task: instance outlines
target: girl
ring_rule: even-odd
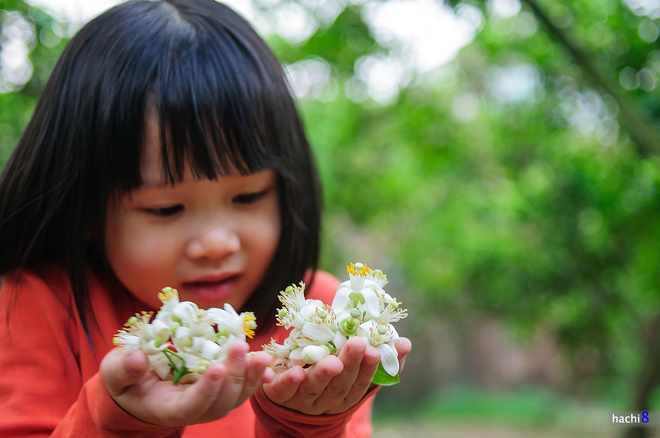
[[[131,1],[110,10],[85,26],[71,41],[54,70],[30,122],[0,178],[0,274],[4,275],[0,298],[0,316],[6,326],[0,333],[0,436],[178,436],[195,437],[218,436],[370,436],[371,381],[379,360],[378,351],[355,338],[347,343],[339,357],[329,356],[308,369],[297,367],[275,373],[265,352],[245,355],[275,337],[280,343],[287,334],[273,324],[278,291],[306,276],[309,296],[329,302],[339,282],[324,272],[314,273],[318,260],[320,209],[319,185],[306,138],[277,60],[247,23],[230,10],[212,0],[169,0],[161,1]],[[109,342],[128,317],[141,310],[160,306],[156,293],[165,285],[179,289],[181,299],[195,301],[202,307],[221,307],[224,303],[256,313],[261,334],[249,344],[233,344],[226,362],[210,367],[195,383],[177,385],[159,380],[148,368],[144,353],[112,350]],[[411,348],[406,339],[398,347],[401,359]]]

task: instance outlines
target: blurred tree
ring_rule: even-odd
[[[320,56],[329,64],[342,92],[332,102],[302,101],[302,106],[325,181],[329,224],[346,214],[354,225],[371,233],[401,264],[407,287],[422,294],[433,309],[455,319],[468,318],[476,308],[499,314],[521,328],[543,324],[556,332],[573,361],[572,389],[576,394],[616,394],[626,408],[642,411],[654,408],[660,381],[660,283],[657,273],[660,257],[654,246],[660,230],[658,206],[660,167],[657,118],[660,54],[656,47],[659,13],[611,0],[537,1],[452,2],[457,15],[477,17],[478,36],[448,65],[410,80],[400,92],[396,105],[381,105],[369,98],[356,100],[352,86],[363,59],[403,54],[374,42],[353,55],[353,69],[336,55],[353,49],[347,43],[352,28],[374,35],[358,6],[345,9],[330,26],[288,52],[276,45],[281,53],[295,53],[295,62]],[[328,235],[325,261],[334,267],[357,249]],[[646,429],[630,430],[629,437],[644,436]]]
[[[29,5],[21,0],[0,0],[0,151],[0,163],[5,163],[32,115],[37,100],[60,54],[69,39],[65,37],[67,25],[59,23],[51,16],[40,9]]]

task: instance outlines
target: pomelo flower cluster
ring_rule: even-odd
[[[252,312],[237,313],[230,304],[225,304],[223,309],[216,308],[200,309],[195,303],[187,301],[179,302],[177,289],[166,287],[157,295],[163,304],[160,310],[152,321],[153,312],[143,312],[132,317],[128,321],[113,339],[114,345],[126,350],[135,349],[144,351],[154,372],[163,380],[171,380],[176,384],[185,374],[194,379],[204,372],[211,364],[224,361],[230,345],[237,340],[245,341],[247,337],[253,338],[256,327],[255,317]]]
[[[273,340],[262,348],[275,358],[274,366],[290,367],[297,365],[306,366],[314,363],[329,355],[338,355],[342,347],[350,337],[358,336],[364,340],[366,344],[376,347],[381,355],[381,365],[390,376],[397,376],[399,369],[398,355],[393,343],[399,339],[399,335],[392,324],[407,316],[407,310],[401,308],[401,304],[382,289],[387,283],[387,277],[379,270],[372,270],[361,263],[352,263],[346,268],[350,279],[339,285],[331,307],[318,300],[306,299],[304,295],[305,285],[302,281],[299,286],[291,285],[281,292],[279,298],[283,305],[277,316],[278,324],[292,330],[282,345]]]

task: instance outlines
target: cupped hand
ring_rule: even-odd
[[[273,381],[263,385],[264,392],[270,400],[285,407],[310,415],[333,414],[344,412],[359,402],[373,385],[371,383],[380,361],[380,354],[375,347],[366,345],[362,339],[354,337],[347,341],[341,350],[339,356],[328,356],[306,369],[296,366],[284,371],[278,371]],[[406,357],[412,347],[411,342],[406,338],[401,338],[401,342],[394,342],[398,354],[401,371]]]
[[[271,382],[275,374],[269,367],[272,361],[271,356],[263,352],[256,353],[248,360],[246,355],[250,347],[244,342],[235,342],[229,349],[228,356],[224,364],[212,364],[194,383],[174,384],[170,381],[162,381],[154,372],[149,370],[148,361],[144,352],[135,350],[122,352],[116,349],[110,352],[104,359],[101,366],[102,377],[111,396],[118,405],[132,415],[146,422],[162,426],[177,427],[212,421],[226,416],[229,411],[239,406],[263,383]]]

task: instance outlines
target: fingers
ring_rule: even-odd
[[[224,364],[212,364],[195,382],[187,387],[179,394],[171,394],[177,397],[175,408],[169,419],[173,425],[179,426],[193,424],[205,419],[220,395],[228,372]]]
[[[274,376],[274,372],[269,367],[273,360],[269,353],[259,352],[253,354],[246,365],[245,381],[242,394],[239,398],[239,403],[241,403],[256,391],[261,384],[267,382],[271,381]]]
[[[102,376],[108,390],[113,397],[119,396],[130,386],[138,382],[142,377],[148,368],[148,363],[147,358],[144,352],[135,350],[123,351],[116,349],[107,354],[101,365]]]
[[[263,385],[264,391],[267,397],[273,402],[284,405],[292,399],[298,391],[300,385],[305,379],[305,371],[300,366],[296,366],[276,376],[272,382]]]
[[[248,344],[244,342],[236,342],[229,347],[228,355],[224,363],[227,371],[222,386],[222,396],[216,405],[216,409],[230,409],[237,405],[239,398],[242,394],[246,375],[246,355],[249,350]]]
[[[299,392],[310,404],[314,402],[323,393],[330,382],[334,377],[339,375],[344,370],[344,365],[338,357],[334,356],[327,356],[318,362],[313,366],[307,369],[307,374],[305,379],[301,384]]]
[[[350,389],[340,404],[329,413],[333,413],[342,412],[346,409],[352,406],[361,400],[368,391],[379,364],[381,356],[376,347],[368,346],[365,352],[362,360],[359,366],[359,371]]]
[[[408,338],[400,337],[401,342],[394,342],[394,345],[397,351],[400,364],[399,372],[401,372],[403,369],[405,361],[405,357],[408,355],[412,348],[412,343]]]
[[[215,364],[209,367],[196,382],[184,391],[180,399],[182,410],[186,412],[189,419],[191,415],[196,418],[196,422],[214,420],[224,416],[231,410],[239,405],[256,390],[261,379],[259,368],[261,373],[270,361],[270,355],[263,353],[269,358],[264,361],[262,356],[257,357],[255,364],[248,366],[246,355],[250,347],[244,342],[236,342],[229,349],[227,358],[223,364]]]
[[[329,382],[327,389],[317,401],[318,404],[327,406],[336,404],[343,400],[352,389],[357,380],[363,366],[363,360],[367,351],[367,347],[362,339],[356,337],[349,339],[340,352],[339,357],[343,364],[343,371]],[[368,382],[365,388],[363,388],[365,393],[368,388]],[[376,360],[376,368],[378,363],[379,355]],[[370,383],[371,377],[367,377]],[[369,357],[370,362],[374,359]]]

